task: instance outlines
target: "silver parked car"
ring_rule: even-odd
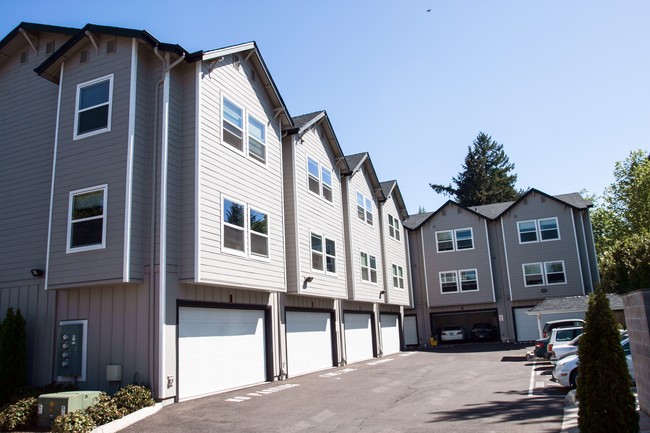
[[[441,342],[456,341],[464,341],[466,337],[466,333],[464,327],[459,325],[448,325],[443,328],[441,334]]]

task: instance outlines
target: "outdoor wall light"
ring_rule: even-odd
[[[305,284],[310,283],[312,282],[314,278],[311,276],[304,278],[304,282]]]
[[[380,299],[383,297],[381,296],[385,294],[385,290],[381,290],[383,291],[380,291],[379,295],[379,299]]]
[[[43,277],[44,273],[44,271],[40,269],[38,269],[34,268],[36,269],[31,269],[30,272],[33,277]]]

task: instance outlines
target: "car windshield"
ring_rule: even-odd
[[[461,327],[459,326],[445,326],[447,327],[443,328],[443,331],[456,331],[461,330]]]

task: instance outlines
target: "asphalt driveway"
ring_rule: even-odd
[[[478,432],[519,433],[525,431],[540,433],[561,432],[564,398],[568,390],[549,382],[546,367],[525,360],[526,345],[482,343],[455,345],[426,352],[406,352],[298,377],[166,406],[156,414],[124,430],[128,432],[408,432]]]

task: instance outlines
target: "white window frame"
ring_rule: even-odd
[[[400,225],[401,223],[398,219],[394,217],[390,214],[388,214],[389,236],[397,241],[401,241]]]
[[[220,126],[221,130],[221,140],[223,145],[232,150],[244,156],[247,148],[246,140],[247,142],[246,125],[246,113],[243,107],[242,107],[231,99],[225,96],[222,96],[221,103],[221,122]],[[227,122],[228,124],[241,131],[241,150],[226,141],[224,130],[226,129],[223,122]],[[225,116],[225,109],[226,101],[233,105],[241,111],[242,123],[241,127],[227,120]]]
[[[441,230],[434,233],[436,245],[436,253],[447,253],[457,251],[470,251],[475,249],[475,245],[473,231],[473,227],[464,227],[464,228]],[[472,245],[471,248],[458,248],[458,232],[467,230],[471,231],[470,232]],[[447,250],[440,250],[440,240],[437,236],[442,233],[451,233],[451,239],[443,241],[444,243],[451,242],[452,248]]]
[[[233,98],[226,95],[221,95],[221,102],[220,112],[221,120],[220,126],[221,136],[221,141],[224,146],[241,155],[250,161],[263,167],[267,167],[269,144],[268,138],[269,126],[268,120],[264,120],[245,107],[245,105],[238,102]],[[259,140],[250,134],[250,118],[262,125],[264,137],[264,142],[261,143],[264,149],[265,157],[263,161],[257,154],[251,154],[249,140],[253,139],[258,142]],[[224,121],[241,131],[242,139],[242,150],[225,141],[224,134]],[[225,102],[226,100],[240,110],[241,110],[242,122],[241,128],[226,119],[224,115],[225,109]]]
[[[357,206],[357,218],[367,223],[368,225],[373,226],[374,224],[374,208],[372,199],[361,192],[357,190],[357,198],[356,202]],[[363,202],[363,207],[359,203],[359,199],[361,198]],[[360,215],[362,208],[364,216],[362,219]]]
[[[369,256],[368,252],[360,251],[359,257],[360,261],[360,266],[361,274],[360,272],[361,281],[369,283],[370,281],[370,271],[369,260]],[[364,278],[363,273],[364,268],[367,270],[367,278]],[[366,261],[366,265],[364,266],[363,261],[363,257],[365,256]]]
[[[553,261],[540,262],[536,262],[526,263],[522,264],[522,272],[524,284],[524,287],[537,287],[544,286],[567,285],[567,275],[566,268],[564,260],[551,260]],[[526,266],[530,266],[533,265],[537,265],[540,267],[542,279],[542,284],[527,284],[526,279]],[[554,274],[559,272],[547,272],[547,266],[556,263],[561,263],[562,267],[562,273],[564,277],[564,281],[560,282],[555,282],[549,283],[548,278],[548,274]],[[538,275],[537,273],[532,275]]]
[[[361,277],[361,281],[367,283],[371,284],[376,285],[378,284],[377,261],[377,257],[369,253],[364,251],[360,251],[359,257],[360,261]],[[367,268],[368,279],[363,278],[363,268]],[[362,256],[365,255],[367,259],[367,266],[363,266]],[[374,268],[372,264],[374,260]],[[374,282],[373,279],[373,273],[374,275]]]
[[[458,271],[458,277],[459,289],[461,293],[474,292],[476,292],[480,290],[479,283],[478,272],[476,268],[472,268],[474,269],[463,269]],[[473,272],[475,276],[476,288],[477,289],[472,289],[464,290],[463,287],[463,273],[470,273],[468,272]]]
[[[326,269],[325,252],[324,253],[325,245],[325,237],[319,233],[310,232],[310,253],[311,271],[321,273],[326,273]],[[314,267],[314,254],[317,254],[321,259],[322,269]],[[320,238],[321,244],[321,249],[319,250],[314,248],[313,241],[314,236]]]
[[[74,253],[93,250],[102,249],[106,247],[107,206],[108,184],[105,184],[96,186],[70,191],[69,196],[68,216],[67,225],[66,253]],[[98,244],[88,245],[76,247],[72,247],[72,227],[73,223],[99,219],[103,219],[102,228],[102,242]],[[103,195],[102,214],[103,215],[72,221],[74,197],[96,191],[102,191]]]
[[[311,156],[312,155],[307,155],[306,161],[307,181],[307,188],[309,192],[325,201],[326,203],[333,204],[334,198],[334,190],[333,186],[334,182],[334,170],[322,163],[318,159]],[[318,183],[318,193],[314,192],[310,187],[310,180],[313,179]],[[318,177],[314,176],[309,170],[310,162],[313,162],[316,166]],[[323,172],[325,171],[329,172],[331,183],[327,184],[324,180]],[[332,199],[330,200],[326,197],[324,192],[326,188],[329,188]]]
[[[95,79],[78,84],[76,90],[76,94],[74,118],[73,140],[77,140],[111,131],[112,117],[113,88],[114,74],[110,74]],[[78,132],[79,120],[79,115],[84,112],[104,106],[104,104],[108,106],[107,122],[106,127],[91,131],[79,134]],[[80,110],[79,106],[80,102],[81,91],[85,88],[105,81],[109,81],[109,90],[108,101],[91,107],[87,107]]]
[[[324,269],[326,274],[331,275],[336,275],[338,267],[337,260],[337,252],[338,248],[335,240],[324,236],[325,243],[324,241],[324,252],[325,256]],[[328,253],[327,248],[327,243],[330,242],[334,245],[334,254]],[[332,259],[334,264],[334,271],[329,271],[327,259]]]
[[[453,270],[455,271],[443,271],[439,272],[439,281],[441,294],[445,295],[448,294],[455,293],[459,293],[460,288],[458,279],[458,275],[457,271]],[[452,291],[444,291],[443,288],[443,283],[450,283],[447,281],[443,281],[443,275],[448,276],[449,276],[453,275],[455,284],[456,286],[456,290]]]
[[[320,170],[321,180],[321,195],[324,200],[329,203],[333,203],[333,171],[329,167],[325,167],[322,163]],[[328,184],[325,180],[323,175],[325,171],[329,172],[330,183]],[[325,189],[329,189],[331,199],[328,199],[325,194]]]
[[[519,244],[529,244],[543,242],[550,242],[560,240],[561,236],[559,226],[559,221],[557,217],[547,217],[531,220],[517,221],[517,232],[518,240]],[[542,239],[541,221],[554,220],[555,222],[555,229],[557,232],[557,237],[550,239]],[[521,225],[525,224],[527,223],[531,223],[534,225],[535,231],[534,231],[536,239],[528,241],[522,241],[521,236]],[[528,231],[530,232],[525,233],[532,233],[532,231]]]
[[[392,264],[393,287],[399,289],[404,289],[404,282],[403,269],[400,265]]]
[[[271,235],[272,229],[270,213],[259,207],[251,205],[242,200],[231,197],[232,196],[222,195],[221,200],[221,214],[220,218],[221,240],[221,251],[228,254],[240,256],[260,261],[271,261]],[[244,206],[243,216],[244,228],[225,222],[225,200]],[[229,227],[243,232],[243,251],[225,246],[225,227]],[[260,233],[251,229],[250,219],[251,217],[251,210],[265,215],[267,219],[267,234]],[[251,244],[251,238],[252,234],[265,237],[267,241],[267,246],[268,256],[261,255],[252,251]]]
[[[247,136],[246,144],[247,150],[247,154],[250,159],[260,164],[265,165],[267,164],[268,157],[267,134],[267,124],[261,120],[251,113],[247,113],[246,119],[247,121],[245,126],[247,131],[246,138]],[[262,127],[263,141],[258,140],[257,138],[251,135],[251,129],[250,127],[251,119],[255,122],[259,123]],[[263,159],[258,156],[255,152],[251,153],[250,139],[252,139],[260,143],[263,149],[264,155]]]
[[[365,199],[364,195],[360,192],[357,191],[356,197],[357,219],[358,219],[365,222]],[[361,200],[361,204],[359,204],[360,199]]]

